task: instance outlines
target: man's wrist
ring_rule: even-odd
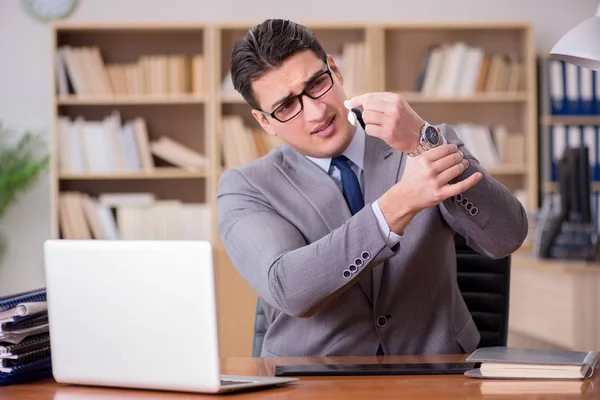
[[[382,214],[387,224],[391,231],[397,234],[401,234],[412,219],[418,213],[405,204],[398,204],[402,202],[395,201],[397,198],[401,198],[403,196],[397,196],[389,190],[378,199],[378,204]]]

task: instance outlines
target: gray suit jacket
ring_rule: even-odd
[[[419,213],[406,228],[399,244],[392,249],[387,246],[370,204],[402,178],[406,155],[393,149],[380,139],[367,135],[365,147],[364,184],[365,207],[352,217],[341,192],[332,178],[311,161],[286,145],[281,145],[265,156],[240,168],[225,171],[220,180],[218,194],[219,231],[226,250],[234,266],[261,298],[269,326],[263,342],[262,356],[375,355],[380,342],[386,354],[419,354],[472,352],[479,342],[479,334],[459,291],[456,276],[456,259],[453,233],[459,232],[473,249],[497,259],[510,254],[522,244],[528,228],[525,210],[512,193],[483,170],[448,125],[442,125],[441,133],[449,142],[457,144],[469,160],[470,166],[457,180],[480,170],[484,176],[480,182],[462,194],[478,212],[468,211],[455,197]]]

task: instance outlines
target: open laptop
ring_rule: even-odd
[[[64,383],[207,393],[218,393],[283,384],[299,380],[294,378],[247,376],[222,376],[220,372],[212,246],[207,241],[47,240],[44,244],[45,269],[53,374],[56,381]]]

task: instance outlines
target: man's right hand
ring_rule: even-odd
[[[447,199],[463,192],[472,187],[481,180],[482,174],[478,172],[459,182],[452,184],[447,183],[457,177],[468,168],[468,162],[455,144],[445,144],[429,150],[416,157],[408,157],[401,180],[380,197],[378,201],[381,210],[391,230],[397,233],[401,232],[417,213],[426,208],[435,206]]]

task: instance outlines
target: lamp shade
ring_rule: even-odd
[[[600,5],[595,16],[583,21],[568,32],[555,44],[550,53],[553,58],[557,59],[586,68],[596,70],[600,70]]]

